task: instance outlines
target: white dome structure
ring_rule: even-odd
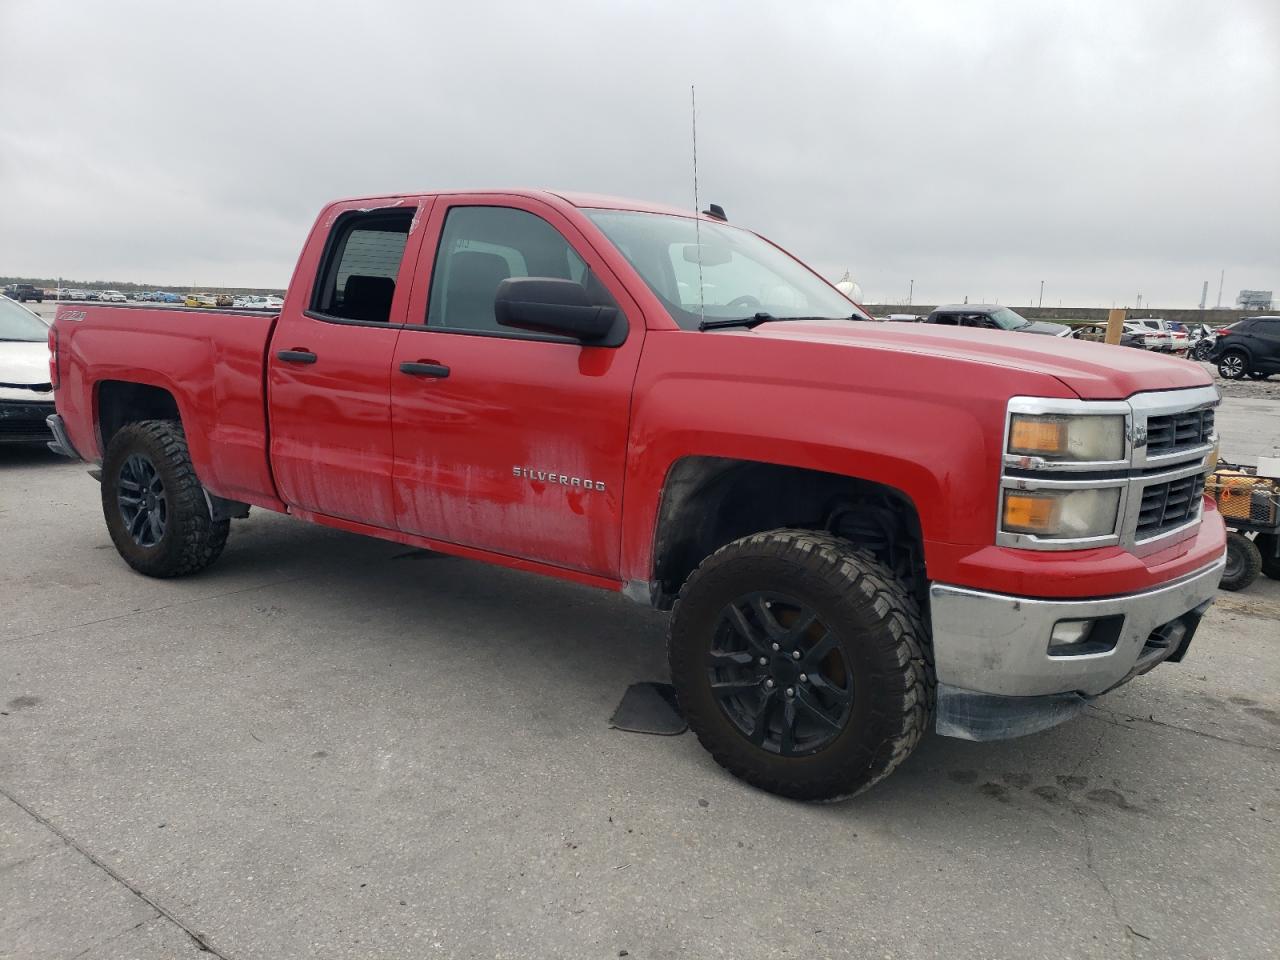
[[[835,283],[835,287],[844,295],[855,302],[861,304],[863,296],[861,287],[852,279],[850,272],[846,270],[841,279]]]

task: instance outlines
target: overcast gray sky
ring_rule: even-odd
[[[725,207],[731,220],[765,233],[834,279],[849,268],[871,302],[905,299],[913,278],[917,304],[969,298],[1031,303],[1045,280],[1045,304],[1131,305],[1195,306],[1207,278],[1212,306],[1225,268],[1224,306],[1243,288],[1280,289],[1280,5],[1273,0],[1042,2],[559,2],[182,3],[0,0],[0,274],[154,281],[176,286],[285,285],[309,224],[324,201],[341,196],[464,187],[549,186],[691,205],[689,87],[697,83],[700,195]]]

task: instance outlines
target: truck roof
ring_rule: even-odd
[[[350,197],[336,202],[345,203],[349,202],[392,203],[396,201],[431,196],[487,195],[518,196],[553,202],[559,201],[581,208],[599,208],[664,214],[687,217],[693,217],[693,210],[648,201],[582,192],[523,188],[505,189],[426,191],[419,193],[405,193],[375,196]]]

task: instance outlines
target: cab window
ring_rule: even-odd
[[[614,306],[612,298],[564,237],[544,219],[525,211],[504,207],[460,206],[448,211],[433,266],[426,325],[444,329],[528,337],[520,332],[497,325],[493,304],[500,284],[508,278],[541,277],[571,280],[582,284],[595,302]]]
[[[412,209],[348,214],[340,217],[331,233],[313,298],[312,311],[334,319],[374,323],[388,323],[398,275],[412,220]]]

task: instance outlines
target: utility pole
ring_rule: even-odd
[[[1043,304],[1043,300],[1044,286],[1045,281],[1043,279],[1040,283],[1040,290],[1038,307],[1042,308]]]

